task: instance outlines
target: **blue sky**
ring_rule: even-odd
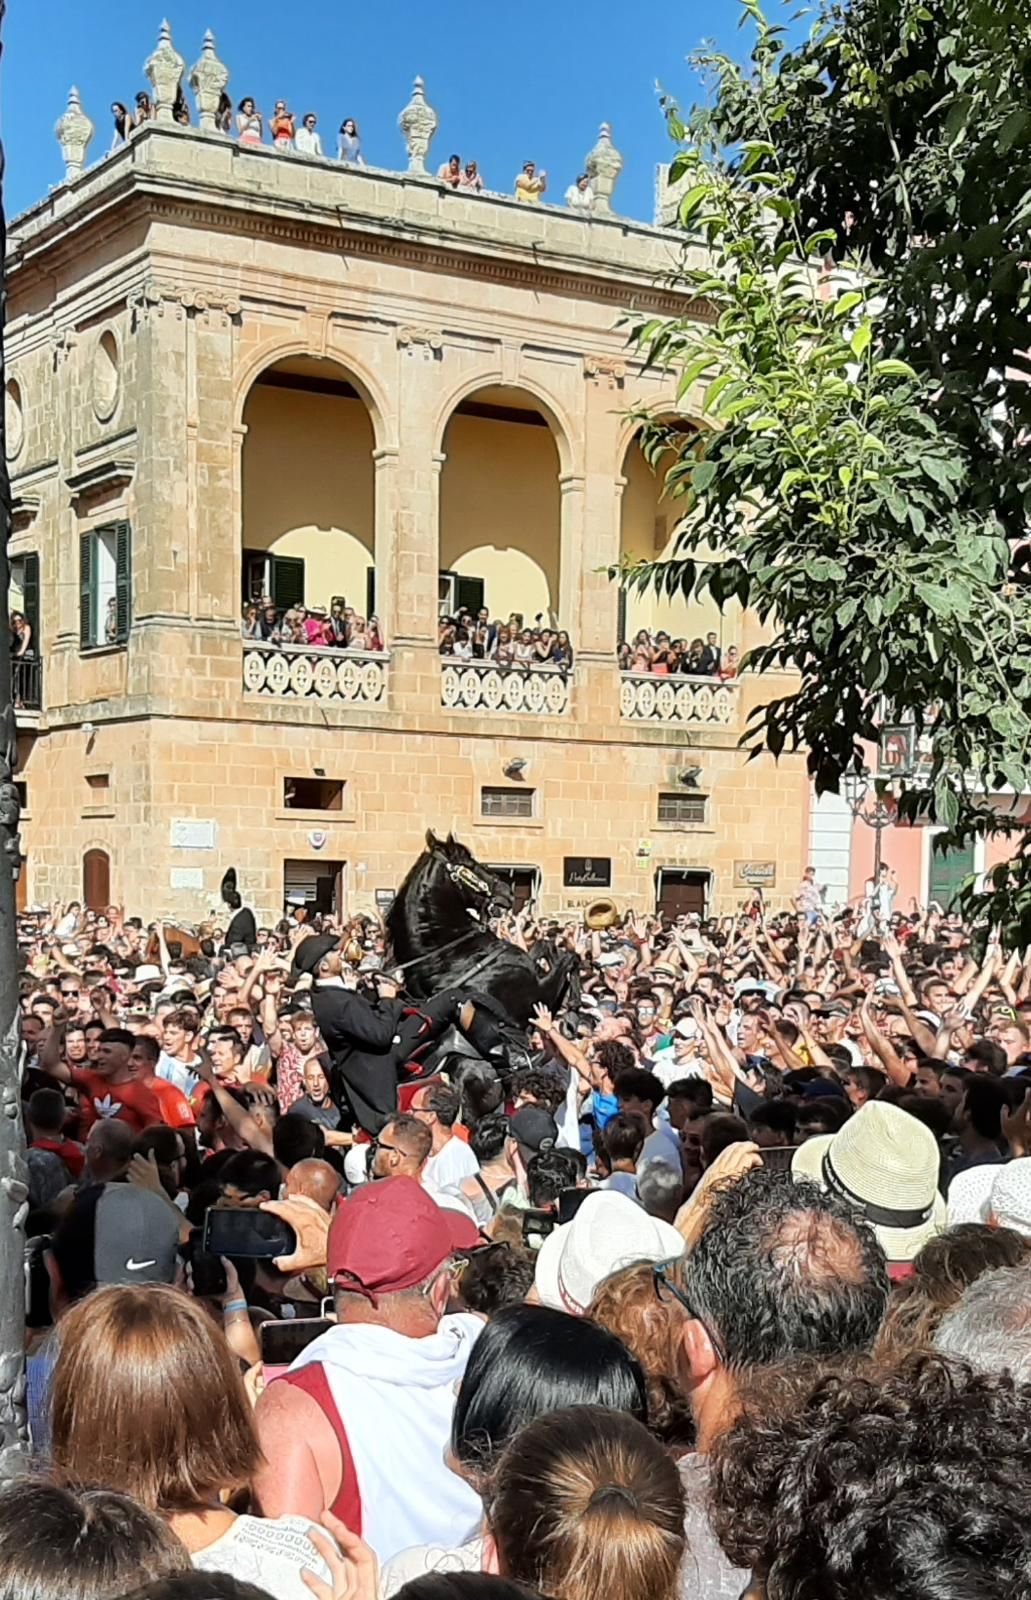
[[[400,0],[385,4],[319,0],[294,5],[272,0],[156,0],[155,8],[135,0],[8,0],[3,66],[2,123],[7,155],[6,210],[10,218],[42,196],[61,176],[60,154],[52,130],[74,81],[97,130],[89,155],[95,160],[111,141],[110,101],[127,102],[146,84],[141,68],[157,37],[163,3],[187,69],[196,61],[205,27],[214,29],[220,56],[230,68],[233,101],[252,93],[267,116],[275,98],[285,98],[296,114],[316,110],[326,146],[335,150],[335,132],[345,115],[358,120],[368,161],[393,168],[405,164],[396,119],[419,72],[441,120],[430,157],[440,163],[453,150],[477,160],[489,186],[507,190],[523,160],[532,158],[547,169],[557,199],[576,175],[603,119],[609,120],[625,162],[616,204],[624,214],[651,220],[655,161],[666,158],[667,142],[655,95],[655,81],[687,102],[698,92],[684,57],[699,42],[710,38],[736,54],[745,48],[736,0],[699,0],[661,12],[614,0],[525,0],[519,7],[500,0]]]

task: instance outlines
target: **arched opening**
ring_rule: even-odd
[[[565,626],[558,613],[560,573],[560,519],[559,454],[549,422],[533,395],[516,388],[490,385],[463,400],[450,416],[444,435],[444,462],[440,489],[439,614],[452,615],[462,606],[474,613],[486,606],[492,618],[506,621],[511,613],[519,613],[530,627],[539,616],[544,626]]]
[[[329,615],[334,598],[342,597],[361,619],[375,611],[375,499],[374,432],[368,408],[346,371],[334,361],[296,355],[273,364],[259,375],[248,395],[242,417],[247,428],[242,457],[242,598],[245,605],[270,596],[280,615],[293,606],[323,607]]]
[[[85,909],[92,911],[103,911],[111,904],[110,883],[110,858],[105,850],[94,848],[84,852],[82,870],[82,896]]]
[[[671,499],[665,492],[664,475],[673,458],[667,454],[654,470],[642,452],[639,433],[630,442],[623,460],[624,487],[621,505],[620,553],[622,562],[669,560],[675,553],[676,534],[687,504],[683,498]],[[657,594],[653,591],[620,590],[618,643],[632,643],[643,630],[653,641],[661,634],[668,634],[672,642],[683,641],[689,650],[694,641],[711,642],[718,653],[738,642],[737,618],[728,606],[722,614],[712,599],[697,600]]]

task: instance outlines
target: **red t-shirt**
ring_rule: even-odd
[[[137,1080],[130,1080],[116,1085],[95,1070],[72,1069],[70,1075],[73,1086],[79,1091],[83,1133],[87,1132],[100,1119],[114,1119],[124,1121],[137,1132],[164,1120],[160,1104],[151,1090]]]
[[[173,1128],[191,1128],[196,1125],[194,1112],[187,1097],[172,1083],[156,1077],[145,1085],[153,1094],[157,1100],[161,1110],[161,1121]]]
[[[48,1151],[56,1154],[65,1165],[74,1181],[81,1178],[85,1162],[85,1152],[81,1144],[72,1140],[57,1140],[39,1136],[32,1141],[32,1148]]]

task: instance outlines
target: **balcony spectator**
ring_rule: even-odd
[[[323,153],[320,136],[317,131],[317,116],[313,113],[306,113],[303,119],[301,128],[297,130],[295,141],[295,147],[297,151],[309,156],[322,157]]]
[[[227,136],[231,133],[233,112],[231,99],[224,88],[220,94],[218,106],[216,113],[216,129]]]
[[[258,637],[267,642],[278,644],[280,640],[280,628],[277,608],[272,603],[262,609],[260,616]]]
[[[515,664],[520,665],[530,665],[534,659],[534,645],[532,631],[527,628],[522,630],[515,641],[513,653]]]
[[[701,639],[697,638],[690,643],[686,654],[681,659],[680,670],[687,674],[697,676],[705,675],[703,666],[705,647]]]
[[[552,656],[554,637],[550,629],[544,628],[533,642],[533,661],[538,664],[545,664],[550,662]]]
[[[534,161],[527,161],[515,180],[514,192],[517,201],[530,204],[539,204],[547,186],[547,174],[543,169],[537,173]]]
[[[173,120],[181,126],[191,126],[190,110],[181,83],[177,90],[176,97],[173,107]]]
[[[455,627],[446,619],[442,619],[439,630],[438,649],[440,655],[447,658],[453,656],[457,635]]]
[[[364,618],[356,617],[349,631],[348,640],[348,648],[360,651],[368,651],[370,647],[368,640],[367,624]]]
[[[516,198],[526,205],[541,205],[541,196],[548,187],[548,173],[542,169],[539,174],[534,162],[523,162],[522,171],[516,179]]]
[[[722,656],[721,663],[718,670],[718,676],[723,681],[728,681],[737,677],[739,663],[739,652],[737,646],[729,646]]]
[[[656,637],[655,645],[652,652],[652,672],[661,675],[668,675],[678,670],[680,658],[678,654],[673,648],[669,634],[661,631]]]
[[[329,645],[339,648],[345,648],[348,641],[348,626],[345,614],[345,602],[343,597],[337,596],[332,598],[330,616],[326,625],[326,640]]]
[[[508,666],[514,663],[514,645],[512,632],[509,627],[503,626],[498,629],[494,649],[493,658],[498,666]]]
[[[258,145],[262,142],[263,120],[252,97],[245,97],[239,102],[236,123],[238,142],[245,145]]]
[[[482,193],[484,186],[482,178],[478,171],[477,161],[470,161],[465,164],[459,183],[459,188],[467,192]]]
[[[323,645],[327,642],[326,635],[326,629],[328,620],[324,607],[312,607],[307,611],[302,624],[305,636],[305,642],[311,645]]]
[[[472,631],[472,648],[473,658],[479,660],[485,660],[492,658],[492,635],[491,630],[487,624],[478,620]]]
[[[706,676],[714,676],[718,674],[721,654],[718,642],[718,635],[714,632],[708,632],[700,660],[700,672]]]
[[[132,120],[132,127],[136,129],[141,127],[147,122],[154,119],[154,109],[149,96],[146,91],[139,91],[135,97],[135,108]]]
[[[304,608],[298,607],[289,609],[284,615],[280,627],[280,643],[284,645],[307,645],[308,639],[305,623],[306,614]]]
[[[116,598],[112,595],[108,600],[105,618],[104,631],[104,637],[105,643],[113,643],[118,641],[118,627]]]
[[[451,654],[456,660],[471,660],[473,654],[471,640],[467,628],[461,628],[457,630],[452,646]]]
[[[133,126],[133,120],[125,105],[120,102],[113,102],[111,108],[114,130],[111,147],[112,151],[127,142]]]
[[[632,650],[630,644],[624,640],[619,643],[617,649],[617,661],[618,669],[622,672],[632,670]]]
[[[353,118],[345,118],[340,127],[338,145],[338,158],[346,164],[366,165],[362,155],[360,137],[356,122]]]
[[[458,154],[452,154],[447,161],[438,168],[437,175],[438,180],[453,189],[459,188],[462,180],[462,172],[461,159]]]
[[[273,116],[270,120],[270,133],[275,147],[282,150],[294,148],[295,124],[293,113],[289,111],[284,100],[275,103]]]
[[[367,630],[367,648],[369,652],[383,653],[385,646],[379,617],[373,616],[369,620]]]
[[[32,658],[35,654],[33,629],[23,614],[13,610],[10,615],[11,637],[11,655],[14,660]]]
[[[569,636],[566,631],[560,630],[556,636],[551,657],[553,664],[568,670],[572,668],[574,660],[574,655]]]
[[[243,639],[253,639],[258,640],[262,638],[261,623],[258,608],[255,604],[250,604],[245,607],[241,631]]]
[[[570,209],[583,214],[589,214],[593,212],[595,207],[595,195],[587,173],[581,173],[575,182],[569,186],[566,192],[565,199],[567,205]]]

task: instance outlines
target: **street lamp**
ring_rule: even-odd
[[[878,881],[881,864],[881,838],[883,830],[895,820],[896,811],[888,806],[884,796],[880,791],[875,791],[875,800],[871,808],[866,803],[873,777],[867,768],[857,771],[850,771],[844,775],[843,783],[845,799],[853,819],[860,818],[875,831],[875,848],[873,874],[874,882]]]

